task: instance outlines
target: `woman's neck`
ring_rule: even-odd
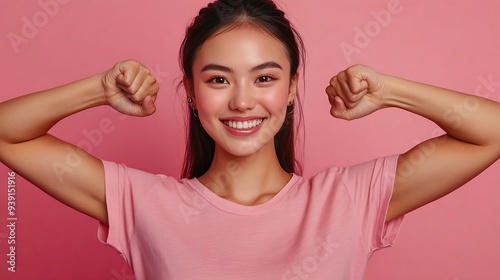
[[[207,172],[197,179],[206,187],[219,196],[233,202],[244,205],[256,205],[264,203],[276,195],[286,184],[291,179],[292,175],[283,170],[278,161],[273,145],[267,145],[257,152],[249,156],[244,157],[231,155],[219,147],[216,147],[214,158],[211,166]]]

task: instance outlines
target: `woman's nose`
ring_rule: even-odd
[[[246,85],[242,85],[234,88],[232,93],[232,97],[229,105],[231,110],[244,111],[252,109],[255,105],[255,100],[253,92],[250,86]]]

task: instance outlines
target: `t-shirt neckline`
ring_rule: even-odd
[[[187,181],[191,187],[199,193],[204,199],[217,208],[223,211],[234,214],[241,215],[258,215],[269,211],[283,201],[287,196],[291,189],[295,187],[302,177],[292,173],[292,177],[280,191],[271,199],[261,204],[249,206],[236,203],[225,199],[217,195],[201,183],[197,178],[187,179]]]

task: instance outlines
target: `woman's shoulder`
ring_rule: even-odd
[[[318,184],[323,185],[328,185],[336,182],[338,183],[342,182],[344,183],[350,181],[363,181],[381,174],[385,176],[394,177],[397,165],[398,155],[388,155],[390,156],[379,157],[374,159],[363,161],[359,163],[348,165],[331,166],[323,169],[314,175],[307,178],[307,180],[312,185]]]
[[[104,160],[102,160],[104,166],[105,172],[106,183],[114,183],[134,185],[144,186],[143,187],[155,185],[160,185],[172,187],[184,187],[190,184],[188,179],[180,179],[173,176],[162,173],[156,173],[137,168],[127,166],[127,164]]]

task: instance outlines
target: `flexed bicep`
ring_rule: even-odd
[[[0,160],[15,171],[29,180],[42,190],[63,203],[107,224],[107,217],[105,201],[104,168],[101,161],[77,147],[47,134],[50,128],[62,119],[83,110],[102,105],[108,105],[125,114],[137,116],[147,116],[153,114],[156,108],[154,104],[159,87],[156,80],[144,66],[136,61],[128,60],[117,64],[109,71],[59,87],[19,97],[0,104]]]
[[[47,134],[35,139],[14,145],[0,145],[3,148],[9,149],[9,153],[2,153],[1,160],[14,171],[25,178],[46,193],[63,203],[77,210],[102,222],[107,224],[107,214],[105,200],[104,168],[101,161],[78,147]]]
[[[444,135],[439,137],[428,140],[416,146],[399,157],[393,195],[388,209],[387,220],[391,220],[399,216],[403,215],[444,196],[450,193],[460,187],[479,174],[498,159],[497,153],[491,148],[477,145],[473,145],[456,139],[448,135]]]
[[[398,107],[414,113],[433,121],[446,132],[443,136],[431,139],[419,144],[400,156],[398,164],[393,196],[388,210],[387,221],[407,213],[447,194],[458,188],[479,174],[500,158],[500,128],[497,123],[500,118],[500,104],[491,100],[446,89],[414,82],[394,77],[387,76],[386,81],[390,94],[388,106]],[[451,122],[446,113],[456,106],[466,102],[475,102],[476,109],[461,117],[460,126],[455,122]]]

